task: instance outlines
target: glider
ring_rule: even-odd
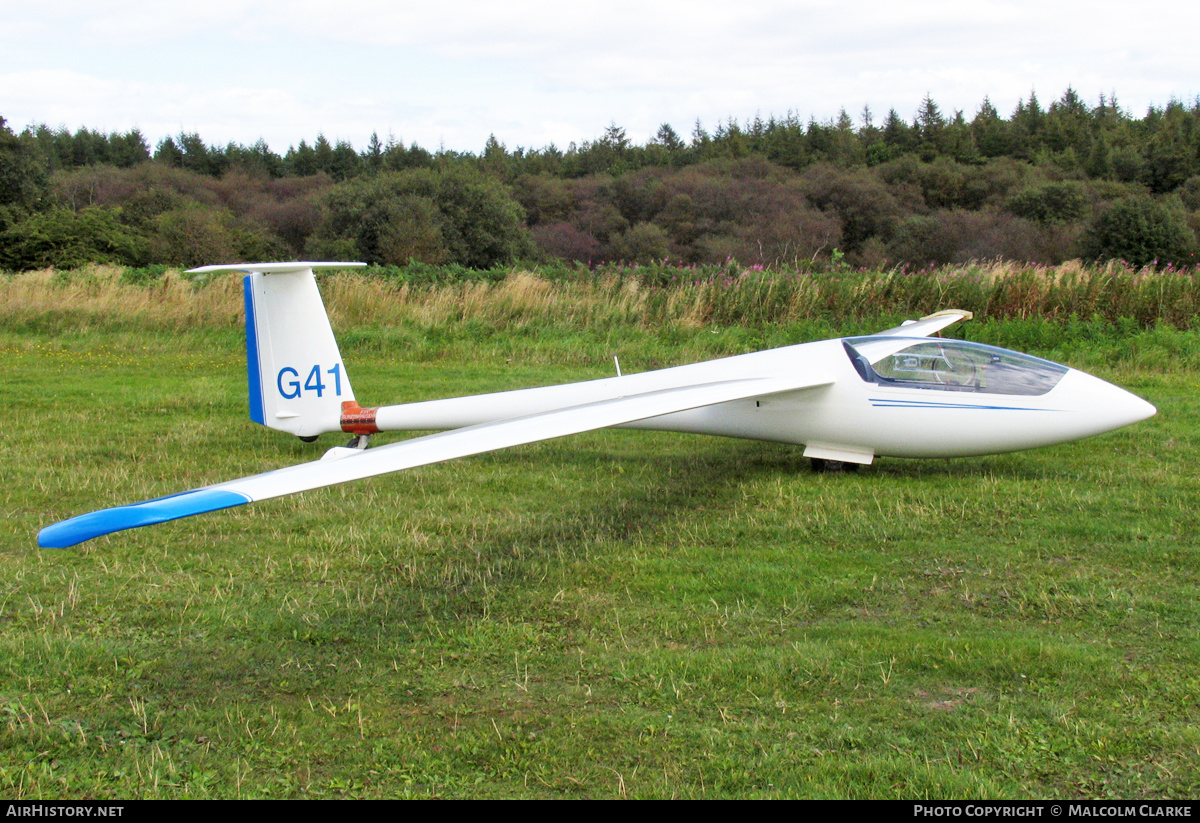
[[[1001,453],[1071,441],[1119,428],[1153,416],[1157,409],[1136,396],[1088,374],[1024,354],[970,342],[929,336],[972,314],[958,310],[942,311],[869,336],[831,339],[643,373],[615,377],[561,385],[364,409],[356,400],[315,281],[314,268],[345,268],[364,264],[300,262],[200,267],[192,272],[243,271],[250,415],[255,422],[311,441],[325,432],[352,433],[350,446],[332,448],[319,460],[139,503],[87,513],[43,528],[37,539],[42,547],[67,547],[106,534],[456,458],[608,427],[699,433],[803,445],[815,468],[856,467],[880,456],[933,458]],[[434,430],[438,433],[368,449],[371,434],[399,430]]]

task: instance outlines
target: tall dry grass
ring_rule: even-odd
[[[430,328],[471,321],[501,327],[544,324],[583,328],[676,326],[690,329],[710,324],[758,326],[815,320],[838,322],[896,316],[918,316],[946,308],[968,309],[980,319],[1099,319],[1147,328],[1161,323],[1187,330],[1200,323],[1200,275],[1195,270],[1133,269],[1118,263],[1090,267],[1074,262],[1052,268],[999,261],[938,269],[810,272],[798,270],[678,270],[668,278],[663,272],[609,271],[569,280],[547,278],[530,271],[515,270],[502,280],[416,284],[359,273],[340,273],[321,277],[322,289],[333,323],[343,328],[389,326]],[[148,283],[135,284],[117,267],[91,267],[75,272],[41,271],[0,277],[0,322],[7,326],[57,329],[122,326],[167,329],[238,326],[242,321],[241,277],[227,273],[196,282],[174,270]]]
[[[238,326],[243,322],[242,293],[240,278],[224,276],[202,281],[190,281],[178,271],[169,271],[152,284],[138,285],[124,280],[124,268],[115,266],[91,266],[74,272],[58,272],[50,269],[0,277],[0,324],[21,327],[35,326],[66,327],[82,330],[95,327],[128,326],[162,329]]]

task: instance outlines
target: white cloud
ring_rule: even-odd
[[[17,128],[32,122],[120,131],[139,126],[152,142],[182,129],[199,132],[208,143],[252,142],[262,136],[278,151],[320,132],[363,146],[373,129],[433,148],[479,151],[490,132],[510,146],[536,147],[595,139],[611,120],[625,126],[633,140],[644,141],[665,121],[687,135],[698,117],[710,128],[731,116],[741,121],[790,111],[827,120],[843,107],[855,117],[867,103],[880,119],[892,107],[908,119],[927,93],[948,113],[959,108],[971,117],[986,94],[1005,115],[1034,88],[1045,105],[1071,85],[1088,101],[1113,91],[1133,111],[1200,93],[1196,59],[1189,50],[1166,45],[1171,31],[1190,31],[1200,19],[1200,9],[1159,0],[1140,3],[922,0],[859,3],[701,0],[690,3],[620,0],[600,5],[524,0],[503,3],[444,0],[441,4],[362,0],[349,9],[313,0],[212,0],[203,4],[50,0],[34,5],[0,5],[0,112]]]

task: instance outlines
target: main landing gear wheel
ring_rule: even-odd
[[[860,464],[846,461],[841,461],[818,458],[811,458],[811,464],[812,470],[816,473],[852,473],[858,471]]]

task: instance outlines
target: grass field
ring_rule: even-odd
[[[1067,360],[1156,403],[1160,415],[1123,431],[1054,449],[962,461],[880,461],[855,475],[812,475],[798,448],[680,435],[611,431],[544,443],[102,538],[72,550],[38,550],[38,528],[76,514],[312,459],[339,438],[306,445],[247,420],[240,330],[208,318],[176,328],[34,319],[0,326],[8,402],[0,405],[5,533],[0,548],[0,793],[10,797],[1195,797],[1200,791],[1200,620],[1197,524],[1200,399],[1196,333],[1164,329],[1063,342],[1057,331],[1037,354]],[[469,319],[383,329],[362,323],[340,334],[357,395],[366,403],[393,402],[609,375],[613,352],[627,371],[779,341],[794,329],[523,326],[504,333]],[[1005,343],[1000,322],[968,328],[969,337]]]

